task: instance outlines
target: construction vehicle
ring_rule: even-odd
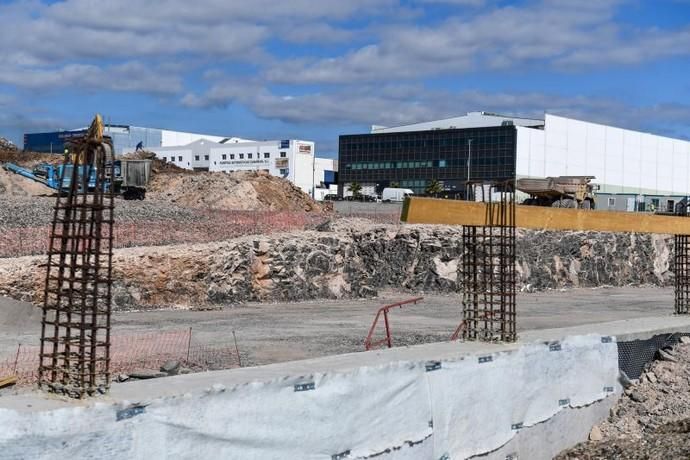
[[[147,185],[149,181],[151,172],[151,160],[115,160],[111,168],[111,163],[106,163],[106,181],[105,185],[106,191],[113,187],[113,192],[121,195],[125,200],[144,199]],[[42,163],[31,169],[24,168],[12,163],[5,163],[2,167],[6,170],[43,184],[54,190],[64,192],[70,189],[72,175],[73,162],[57,166],[49,163]],[[80,191],[85,182],[90,191],[95,187],[97,171],[95,167],[81,164],[77,166],[78,187]],[[84,182],[84,176],[88,172],[88,180]],[[112,168],[113,177],[109,177]]]
[[[111,139],[103,134],[104,129],[101,117],[97,114],[85,135],[71,139],[65,152],[64,161],[60,166],[49,163],[42,163],[30,170],[12,163],[3,164],[4,169],[40,183],[63,194],[69,192],[72,188],[71,180],[76,180],[76,191],[82,194],[84,188],[91,192],[96,185],[99,166],[86,158],[87,147],[92,144],[99,144],[103,149],[104,161],[100,164],[104,171],[103,190],[108,192],[112,189],[113,193],[121,195],[126,200],[138,199],[143,201],[151,173],[151,160],[131,159],[114,159]]]
[[[523,178],[517,180],[516,189],[531,196],[521,204],[562,208],[595,209],[594,193],[599,187],[595,184],[591,184],[591,180],[596,178],[593,176],[559,176],[557,177],[535,178]]]
[[[70,189],[70,182],[72,175],[73,164],[59,165],[57,166],[47,163],[40,164],[32,170],[24,168],[12,163],[5,163],[2,167],[6,170],[43,184],[52,189],[57,190],[61,189],[64,191]],[[77,173],[79,177],[78,186],[80,189],[84,182],[82,178],[88,169],[83,165],[79,165]],[[88,174],[88,186],[91,190],[95,183],[96,170],[91,169]],[[65,179],[61,183],[61,178]]]

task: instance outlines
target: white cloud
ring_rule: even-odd
[[[473,16],[455,15],[438,24],[418,26],[407,24],[391,25],[382,29],[380,40],[338,56],[319,59],[302,58],[281,62],[266,70],[265,75],[270,81],[293,84],[335,84],[356,81],[388,81],[392,79],[411,79],[443,74],[459,74],[476,70],[490,70],[544,68],[567,70],[637,64],[671,56],[690,55],[690,28],[672,30],[650,29],[630,29],[617,24],[612,19],[620,0],[585,2],[570,0],[543,0],[528,2],[519,7],[513,6],[492,9]],[[303,68],[301,72],[280,72],[284,65]]]
[[[44,68],[6,67],[0,73],[0,84],[10,85],[21,88],[45,90],[51,90],[60,88],[83,89],[102,89],[118,91],[131,91],[161,94],[173,94],[182,90],[182,83],[178,77],[166,75],[140,62],[126,62],[121,64],[103,67],[85,64],[71,64],[56,68]]]
[[[327,92],[316,92],[304,95],[280,95],[271,92],[257,83],[245,84],[236,81],[216,84],[204,95],[188,94],[183,100],[183,104],[194,107],[224,107],[231,104],[240,104],[247,107],[260,117],[279,120],[289,123],[330,123],[336,125],[350,124],[363,125],[380,124],[392,126],[461,115],[470,111],[487,111],[538,118],[543,117],[545,112],[557,114],[634,129],[651,130],[666,133],[678,127],[690,124],[690,105],[680,104],[662,104],[642,106],[634,106],[616,99],[581,96],[567,97],[541,92],[505,92],[491,93],[470,90],[457,93],[432,90],[421,85],[360,85]]]

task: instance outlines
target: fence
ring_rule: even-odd
[[[122,248],[141,246],[154,246],[185,243],[202,243],[223,240],[240,236],[302,230],[314,227],[332,218],[328,215],[299,212],[265,211],[217,211],[199,211],[193,219],[182,222],[167,219],[135,222],[117,222],[114,228],[114,238],[113,247]],[[50,225],[35,227],[9,228],[0,228],[0,257],[16,257],[30,255],[44,254],[48,252]]]
[[[111,375],[126,374],[137,369],[159,369],[161,365],[170,360],[180,361],[181,365],[195,371],[200,371],[235,368],[241,366],[241,359],[235,345],[210,345],[193,343],[192,328],[185,330],[167,331],[142,334],[124,334],[111,337]],[[33,384],[38,380],[39,346],[25,346],[20,344],[13,355],[0,360],[0,378],[12,375],[17,375],[19,385]]]

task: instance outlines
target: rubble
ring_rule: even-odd
[[[7,139],[3,137],[0,137],[0,150],[15,151],[19,150],[18,149],[18,148],[14,143]]]
[[[590,434],[590,442],[582,443],[556,457],[561,460],[590,459],[625,459],[690,458],[690,344],[680,342],[672,351],[675,361],[659,360],[650,363],[642,378],[625,392],[606,420],[595,427]],[[667,349],[664,354],[671,356]],[[597,436],[596,430],[601,436]]]

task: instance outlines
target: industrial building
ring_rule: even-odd
[[[548,114],[542,120],[507,116],[483,112],[472,112],[461,117],[396,127],[372,126],[371,133],[340,136],[339,151],[340,166],[339,193],[347,196],[351,182],[358,182],[363,188],[363,193],[377,193],[392,184],[422,193],[431,180],[441,181],[447,193],[462,193],[468,180],[487,180],[514,177],[540,177],[566,175],[593,175],[600,188],[597,207],[601,209],[636,210],[667,207],[669,203],[690,193],[690,142],[686,141]]]
[[[185,145],[198,140],[203,139],[215,142],[243,141],[244,139],[177,131],[155,128],[142,127],[127,125],[106,125],[104,133],[112,138],[116,155],[135,150],[139,145],[145,149]],[[86,127],[77,129],[38,133],[29,133],[24,135],[24,150],[37,152],[52,153],[63,153],[66,141],[73,137],[82,136],[86,131]]]
[[[161,159],[186,169],[191,169],[199,171],[226,172],[263,170],[275,176],[286,178],[316,199],[321,199],[327,193],[334,193],[336,189],[337,161],[332,159],[315,158],[315,142],[294,139],[267,141],[248,141],[237,137],[220,142],[204,139],[196,140],[190,144],[147,149]]]

